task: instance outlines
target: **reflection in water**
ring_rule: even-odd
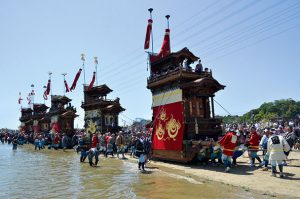
[[[100,155],[100,163],[98,167],[90,167],[88,163],[79,163],[79,155],[71,151],[65,152],[45,149],[40,151],[34,151],[33,146],[29,145],[19,147],[17,151],[12,151],[12,145],[0,144],[0,169],[1,173],[0,184],[0,198],[101,198],[194,198],[247,198],[251,197],[251,193],[242,193],[235,188],[213,183],[204,183],[188,177],[183,174],[175,173],[162,168],[150,168],[147,173],[142,173],[138,171],[137,164],[129,161],[118,160],[117,158],[104,158]]]

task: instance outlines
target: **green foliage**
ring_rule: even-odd
[[[273,102],[266,102],[262,104],[259,108],[251,110],[243,115],[241,116],[225,116],[222,118],[224,123],[235,123],[248,122],[246,123],[258,122],[269,121],[273,119],[280,118],[287,118],[292,119],[296,118],[299,113],[300,115],[300,101],[296,101],[292,99],[283,99],[281,100],[276,100]]]

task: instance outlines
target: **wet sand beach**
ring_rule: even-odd
[[[262,167],[258,167],[258,163],[255,168],[250,168],[248,164],[247,152],[245,152],[243,156],[237,160],[238,166],[233,167],[229,173],[224,173],[224,166],[211,166],[176,164],[168,162],[156,161],[151,161],[148,165],[149,167],[154,166],[161,168],[162,167],[166,167],[173,170],[177,172],[183,172],[185,176],[189,176],[192,178],[200,178],[205,179],[209,181],[218,182],[227,185],[236,187],[241,190],[244,190],[248,192],[258,192],[262,195],[274,197],[279,198],[300,198],[300,194],[299,190],[300,184],[300,151],[294,151],[289,154],[289,159],[287,160],[288,166],[284,167],[284,171],[285,177],[284,179],[279,178],[279,175],[275,178],[271,176],[271,168],[267,171],[262,171]]]

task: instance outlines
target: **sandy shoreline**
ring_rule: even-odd
[[[262,195],[277,196],[281,198],[300,198],[300,152],[298,151],[296,152],[291,152],[289,156],[288,166],[284,167],[284,174],[287,176],[283,179],[279,178],[279,174],[277,178],[271,177],[271,170],[267,171],[263,171],[257,166],[254,168],[250,168],[248,165],[248,158],[244,157],[239,158],[237,162],[238,166],[234,167],[229,173],[224,173],[224,166],[214,166],[188,165],[173,163],[157,161],[151,161],[148,165],[149,167],[154,166],[160,166],[169,168],[177,170],[183,172],[188,175],[192,177],[197,177],[202,178],[208,180],[219,182],[229,185],[240,187],[245,190],[261,192]]]

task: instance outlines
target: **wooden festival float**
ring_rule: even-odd
[[[33,113],[32,115],[33,110],[30,108],[21,108],[21,115],[19,119],[19,120],[21,123],[19,127],[20,132],[24,133],[28,135],[33,132],[33,122],[32,117]]]
[[[51,107],[47,113],[48,107],[44,104],[38,104],[34,103],[32,104],[33,110],[30,108],[21,108],[21,116],[19,119],[21,123],[20,127],[20,131],[29,135],[33,133],[36,135],[40,133],[49,133],[51,129],[55,133],[65,133],[70,137],[74,135],[74,119],[79,115],[76,115],[76,109],[69,102],[72,100],[65,96],[55,95],[51,95]]]
[[[119,121],[118,117],[119,113],[126,110],[120,105],[120,100],[121,99],[117,98],[113,100],[107,98],[108,94],[113,91],[105,84],[96,86],[89,88],[88,86],[84,86],[84,101],[81,106],[85,112],[85,116],[84,118],[85,122],[85,126],[86,132],[89,138],[93,133],[100,132],[110,132],[115,133],[122,129],[119,125]]]
[[[79,115],[76,115],[76,108],[73,107],[70,102],[73,101],[64,95],[51,95],[51,107],[49,111],[46,115],[47,118],[50,118],[50,121],[49,126],[54,133],[65,133],[71,138],[74,134],[74,119]]]
[[[33,113],[32,117],[33,123],[33,130],[34,134],[37,134],[41,132],[48,132],[49,130],[49,121],[46,116],[48,107],[44,104],[33,104]]]
[[[152,108],[153,112],[152,123],[152,142],[153,158],[186,163],[192,161],[196,158],[200,148],[204,147],[208,147],[211,142],[206,140],[211,139],[217,140],[218,136],[222,133],[221,124],[221,120],[215,118],[214,107],[214,97],[216,92],[226,87],[220,84],[217,80],[213,78],[212,72],[206,68],[203,70],[201,60],[186,48],[172,53],[170,48],[169,27],[166,32],[163,44],[159,54],[149,53],[150,71],[150,76],[147,82],[147,88],[151,90],[152,94]],[[190,65],[199,60],[195,70]]]
[[[49,124],[47,123],[46,124],[44,123],[48,121],[45,119],[47,109],[50,108],[45,105],[46,104],[33,103],[32,105],[33,109],[31,108],[21,108],[21,116],[19,119],[21,123],[20,127],[20,131],[25,134],[29,135],[33,133],[36,134],[40,133],[40,131],[48,130],[49,126],[48,128]]]

